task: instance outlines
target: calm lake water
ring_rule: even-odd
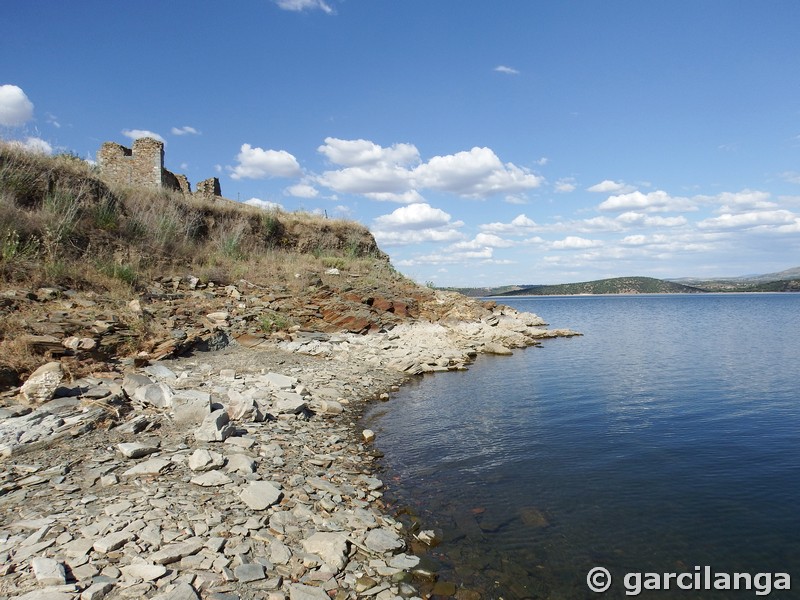
[[[386,495],[395,505],[409,507],[425,528],[441,528],[445,541],[428,554],[441,568],[441,578],[484,591],[484,597],[525,598],[599,598],[587,589],[586,574],[594,566],[604,566],[615,579],[605,598],[625,598],[624,575],[633,572],[693,572],[695,566],[710,566],[715,572],[786,572],[796,578],[791,592],[773,591],[769,598],[800,598],[800,294],[741,294],[515,298],[503,301],[515,308],[540,314],[552,327],[570,327],[585,336],[545,341],[543,347],[516,351],[513,357],[482,357],[465,372],[426,376],[405,387],[387,403],[373,406],[364,419],[377,433],[377,447],[384,452]],[[696,598],[763,597],[719,591],[677,591],[644,592],[639,598]]]

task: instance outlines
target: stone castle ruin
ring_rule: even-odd
[[[210,200],[214,200],[221,197],[220,181],[215,177],[199,182],[194,193],[192,193],[190,184],[185,175],[172,173],[164,167],[164,143],[155,139],[147,137],[135,140],[131,149],[114,142],[104,142],[97,153],[97,160],[100,170],[101,178],[112,184],[176,191]]]

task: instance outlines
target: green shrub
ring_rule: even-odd
[[[270,333],[281,330],[285,330],[293,325],[293,321],[285,315],[279,313],[275,311],[268,310],[261,314],[259,318],[260,328],[266,333]]]
[[[119,280],[131,286],[135,285],[138,278],[138,274],[135,268],[131,265],[105,261],[98,261],[96,264],[98,271],[111,278]]]
[[[39,240],[34,238],[28,239],[23,242],[20,238],[19,233],[15,230],[9,230],[0,243],[0,259],[4,262],[9,262],[15,260],[34,257],[38,254],[39,248]]]

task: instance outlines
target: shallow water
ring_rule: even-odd
[[[518,351],[511,357],[482,357],[466,372],[427,376],[403,388],[390,402],[373,407],[365,417],[384,453],[388,497],[418,513],[423,526],[443,529],[445,541],[430,554],[441,560],[443,578],[481,589],[487,597],[579,598],[596,597],[586,586],[586,574],[594,565],[608,568],[615,580],[606,597],[626,597],[623,576],[633,572],[694,572],[694,567],[709,565],[717,572],[784,572],[797,576],[800,590],[800,412],[800,294],[740,294],[519,298],[506,301],[517,309],[538,313],[554,327],[569,327],[586,334],[582,337],[546,341],[543,347]],[[639,597],[678,598],[754,597],[754,592],[694,591],[645,592]],[[773,592],[772,597],[800,597],[794,592]]]

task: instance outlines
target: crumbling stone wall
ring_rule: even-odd
[[[179,189],[175,176],[164,168],[164,155],[163,142],[150,138],[141,138],[135,140],[131,149],[113,142],[107,142],[103,144],[97,154],[97,158],[103,178],[109,182],[123,185],[156,188]]]
[[[146,137],[135,140],[131,149],[114,142],[105,142],[97,153],[97,161],[100,168],[101,178],[109,183],[128,186],[178,191],[191,196],[191,186],[185,175],[175,174],[164,168],[164,143],[155,139]],[[198,184],[197,196],[211,200],[222,196],[218,178],[210,178]]]
[[[218,178],[212,177],[198,183],[196,187],[195,196],[200,197],[204,199],[211,200],[221,196],[221,187]]]

